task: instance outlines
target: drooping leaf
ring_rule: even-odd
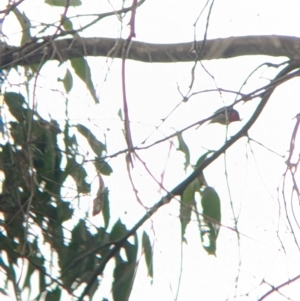
[[[183,242],[185,239],[184,237],[187,225],[188,225],[191,219],[191,214],[194,202],[195,188],[194,182],[190,183],[181,196],[180,208],[180,212],[181,232],[181,238]]]
[[[125,225],[122,223],[120,219],[118,219],[114,225],[109,236],[110,240],[113,241],[119,239],[125,234],[127,230]]]
[[[44,262],[44,259],[41,254],[37,254],[33,255],[31,253],[30,263],[29,261],[27,272],[22,289],[23,290],[26,288],[30,289],[29,290],[29,295],[32,288],[31,282],[31,278],[33,275],[34,271],[36,271],[36,266],[40,266],[39,267],[43,266]]]
[[[96,155],[100,157],[103,151],[106,151],[106,146],[96,138],[94,134],[88,128],[81,124],[77,124],[79,125],[76,125],[77,129],[79,132],[81,134],[86,138],[90,146]]]
[[[76,161],[74,157],[70,157],[72,158],[68,158],[67,163],[67,167],[66,165],[65,172],[70,175],[71,175],[75,182],[76,182],[78,193],[89,193],[90,191],[90,186],[91,185],[86,182],[87,173],[83,166]]]
[[[19,22],[22,29],[22,32],[21,45],[23,45],[31,39],[31,32],[30,34],[31,23],[27,16],[26,16],[24,12],[22,14],[16,6],[13,10],[13,11],[17,18]]]
[[[85,58],[81,57],[77,58],[74,58],[70,60],[73,68],[78,77],[85,83],[93,98],[96,104],[99,103],[99,100],[97,96],[96,95],[95,90],[91,77],[91,73],[90,68]]]
[[[105,230],[108,226],[110,217],[110,213],[109,200],[108,195],[109,197],[109,191],[107,187],[105,187],[104,182],[100,174],[98,174],[99,180],[99,188],[96,197],[93,202],[93,216],[94,216],[99,213],[102,212],[102,213],[104,220],[104,224]]]
[[[119,254],[116,257],[116,266],[113,273],[114,277],[114,281],[112,286],[112,290],[114,301],[125,301],[129,300],[130,294],[131,293],[136,271],[137,266],[136,262],[138,247],[137,241],[137,237],[135,234],[134,239],[134,244],[132,244],[127,241],[124,245],[127,258],[127,261],[123,260]]]
[[[67,0],[45,0],[45,3],[50,5],[53,6],[60,6],[65,7],[67,2],[65,1]],[[82,4],[81,0],[70,0],[69,5],[70,6],[78,6],[82,5]]]
[[[200,194],[202,195],[201,200],[202,208],[204,217],[208,219],[212,222],[220,223],[221,221],[221,208],[220,199],[215,189],[211,187],[206,187],[202,193]]]
[[[117,261],[116,266],[113,273],[114,279],[112,287],[113,299],[115,301],[128,301],[132,288],[134,277],[135,276],[136,264],[135,262],[130,263],[123,261],[120,257]]]
[[[71,20],[69,18],[65,18],[64,17],[62,14],[62,18],[64,18],[64,20],[63,25],[62,23],[63,28],[67,31],[69,31],[73,30],[73,24]]]
[[[70,207],[70,202],[60,201],[57,206],[57,218],[59,223],[63,223],[63,222],[68,220],[72,217],[74,210],[74,209]]]
[[[210,187],[206,187],[202,193],[201,191],[201,201],[203,217],[203,224],[200,230],[203,244],[203,246],[209,254],[215,254],[216,248],[216,242],[220,226],[221,220],[221,206],[220,199],[217,193],[214,188]]]
[[[214,152],[212,151],[207,151],[207,152],[200,156],[200,157],[197,161],[195,166],[196,168],[201,165],[208,156],[209,155]]]
[[[94,216],[100,213],[102,210],[104,203],[104,194],[105,190],[107,190],[105,186],[104,181],[101,175],[98,173],[99,186],[98,189],[96,196],[96,197],[93,201],[93,216]]]
[[[108,188],[106,188],[103,194],[103,204],[102,213],[104,221],[104,227],[106,230],[109,224],[110,218],[110,209],[109,196],[109,192]]]
[[[138,247],[138,240],[136,232],[133,237],[134,237],[134,242],[133,244],[128,241],[127,240],[124,244],[125,252],[127,257],[127,261],[131,263],[132,262],[136,262]]]
[[[22,122],[24,118],[24,109],[23,105],[25,104],[25,100],[23,96],[23,95],[13,92],[9,92],[4,94],[4,100],[9,109],[11,114],[19,121],[17,122]]]
[[[46,296],[45,301],[59,301],[61,297],[61,289],[57,286],[54,290],[50,291],[47,292]]]
[[[191,219],[191,214],[194,206],[195,198],[195,193],[199,191],[202,185],[202,182],[198,179],[200,178],[197,178],[189,184],[181,196],[180,209],[181,234],[182,241],[185,241],[185,237],[184,237],[187,225],[188,225]]]
[[[95,165],[98,172],[104,175],[110,175],[113,171],[109,164],[107,162],[100,158],[96,158],[95,161]]]
[[[44,292],[44,291],[46,287],[46,283],[45,274],[46,270],[44,266],[42,266],[40,267],[39,278],[39,290],[40,292]]]
[[[152,278],[153,278],[153,255],[151,243],[148,235],[144,230],[142,238],[142,245],[145,256],[145,259],[148,271],[148,275]]]
[[[121,121],[124,121],[122,111],[122,109],[119,109],[117,114],[118,114],[119,117]]]
[[[29,263],[28,266],[26,275],[23,286],[23,290],[26,286],[27,287],[29,291],[29,295],[30,295],[32,287],[30,284],[30,279],[33,274],[34,270],[35,272],[35,266],[30,262],[32,262],[32,258],[31,258]],[[35,255],[31,256],[34,257],[35,257]]]
[[[184,166],[185,170],[186,170],[190,163],[190,154],[189,149],[183,138],[182,133],[178,133],[177,136],[179,144],[178,150],[182,151],[184,153],[185,157],[185,161]]]
[[[71,73],[68,68],[66,71],[66,73],[63,79],[57,78],[59,79],[57,80],[62,82],[67,93],[69,93],[71,90],[73,86],[73,78]]]

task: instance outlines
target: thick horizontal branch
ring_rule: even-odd
[[[195,61],[199,56],[199,52],[201,48],[201,60],[223,59],[247,55],[256,55],[281,56],[296,60],[300,60],[300,38],[288,36],[272,36],[254,36],[232,37],[221,39],[206,40],[203,48],[203,41],[173,44],[154,44],[135,41],[132,41],[129,46],[127,58],[132,60],[150,63],[161,63],[188,62]],[[125,40],[108,38],[82,38],[78,37],[53,40],[55,37],[47,37],[34,41],[29,42],[21,47],[12,47],[4,44],[0,45],[0,68],[6,68],[18,65],[28,66],[29,65],[42,63],[48,60],[57,60],[62,62],[73,58],[85,56],[122,58],[122,51]]]

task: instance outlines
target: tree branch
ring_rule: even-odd
[[[259,297],[258,301],[262,301],[263,300],[268,296],[275,292],[276,290],[278,293],[279,289],[280,289],[285,286],[290,284],[299,279],[300,279],[300,275],[297,275],[297,276],[277,286],[276,287],[272,286],[272,289],[266,293],[260,298]]]
[[[52,35],[47,37],[35,38],[21,47],[14,47],[4,44],[0,44],[0,69],[11,67],[18,65],[28,66],[40,63],[45,56],[47,60],[56,60],[60,61],[85,56],[122,58],[122,50],[126,40],[109,38],[81,38],[77,36],[73,38],[59,39],[52,41]],[[207,60],[237,57],[247,55],[267,55],[276,57],[281,56],[296,60],[300,60],[300,38],[296,37],[270,35],[272,36],[254,36],[232,37],[221,39],[206,40],[200,59]],[[132,41],[128,52],[127,59],[150,63],[158,63],[191,62],[199,59],[197,53],[192,50],[202,46],[202,41],[185,43],[171,44],[153,44],[136,41]],[[55,50],[59,48],[59,53]]]
[[[275,85],[274,87],[267,90],[263,96],[255,111],[249,120],[237,134],[233,136],[217,151],[210,157],[205,160],[195,169],[193,173],[180,183],[150,209],[124,236],[120,238],[105,256],[103,257],[101,262],[94,272],[86,286],[78,301],[83,300],[84,296],[87,295],[94,282],[97,278],[104,270],[107,263],[119,250],[129,237],[135,233],[158,209],[172,200],[174,196],[182,194],[189,184],[201,174],[205,168],[209,166],[214,161],[239,139],[244,136],[246,136],[248,131],[256,121],[276,87]],[[300,61],[293,61],[286,67],[275,77],[274,81],[276,81],[293,70],[298,69],[298,75],[300,76]]]

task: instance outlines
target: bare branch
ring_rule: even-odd
[[[96,268],[83,292],[77,301],[83,300],[84,296],[87,295],[94,282],[97,278],[104,270],[108,261],[117,253],[130,236],[132,236],[158,209],[164,205],[169,203],[175,196],[182,194],[188,185],[202,173],[204,169],[210,165],[213,162],[231,146],[242,137],[244,137],[260,115],[262,111],[276,87],[276,86],[271,89],[267,90],[262,97],[261,101],[250,119],[239,132],[232,137],[217,151],[210,157],[209,157],[193,171],[191,175],[189,176],[170,191],[147,212],[124,236],[120,238],[110,250],[102,259],[100,265]],[[292,62],[285,68],[276,76],[275,81],[279,79],[295,69],[299,71],[300,66],[300,62]]]

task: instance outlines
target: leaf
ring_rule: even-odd
[[[114,241],[121,238],[127,231],[126,226],[122,223],[120,219],[118,219],[114,225],[110,233],[109,237],[111,241]]]
[[[73,68],[78,77],[85,83],[93,98],[96,104],[100,103],[96,95],[95,90],[91,77],[91,73],[90,68],[85,58],[81,57],[77,58],[74,58],[70,60]]]
[[[22,29],[22,32],[21,45],[23,45],[31,39],[31,32],[30,34],[31,23],[29,19],[27,17],[24,12],[22,14],[16,6],[13,10],[13,11],[17,18],[19,22]]]
[[[116,261],[116,266],[114,270],[113,277],[114,275],[114,281],[112,285],[112,289],[113,299],[115,301],[128,301],[129,299],[133,284],[134,280],[135,273],[136,267],[136,262],[129,263],[125,262],[120,258]]]
[[[73,25],[70,19],[68,18],[64,18],[64,15],[62,15],[60,16],[65,19],[63,19],[64,21],[62,25],[63,27],[66,31],[70,31],[73,30]]]
[[[99,187],[97,192],[96,197],[93,201],[93,216],[94,216],[100,213],[103,207],[104,203],[104,194],[105,190],[107,190],[104,183],[102,176],[99,173],[98,175],[99,183]]]
[[[23,96],[23,95],[13,92],[9,92],[4,94],[4,100],[9,109],[11,114],[20,122],[22,122],[24,119],[24,110],[23,106],[25,103],[25,99]]]
[[[148,271],[148,275],[152,278],[153,278],[153,255],[151,243],[148,235],[144,230],[142,238],[142,245],[145,256],[145,259]]]
[[[86,171],[81,164],[77,163],[74,157],[70,158],[68,157],[67,161],[67,165],[65,169],[66,174],[70,174],[76,183],[77,187],[78,193],[89,193],[90,191],[90,184],[88,184],[85,180],[87,176],[87,172]]]
[[[189,223],[191,218],[191,214],[195,200],[195,193],[199,191],[202,185],[202,182],[198,179],[200,178],[197,178],[191,182],[184,191],[182,195],[181,194],[180,211],[180,216],[182,241],[185,241],[184,235],[186,230],[186,228]]]
[[[109,224],[110,216],[110,208],[109,197],[109,192],[108,188],[106,188],[103,194],[103,204],[102,213],[104,220],[104,226],[106,230]]]
[[[102,159],[100,158],[96,158],[95,161],[95,166],[98,172],[104,175],[110,175],[113,171],[109,164]]]
[[[130,244],[127,240],[124,245],[127,258],[127,261],[124,261],[119,254],[116,257],[116,266],[113,273],[114,277],[114,281],[112,286],[112,290],[114,301],[125,301],[129,300],[130,294],[131,293],[134,280],[136,273],[137,264],[136,263],[138,247],[137,241],[137,236],[135,233],[134,240],[134,244]]]
[[[90,146],[96,155],[100,157],[103,151],[106,151],[106,146],[96,138],[92,132],[86,127],[83,125],[80,124],[76,125],[77,129],[79,132],[81,134],[86,138]]]
[[[214,152],[212,151],[207,151],[207,152],[200,156],[200,157],[197,161],[196,165],[195,166],[196,168],[200,166],[208,156],[210,154]]]
[[[67,2],[66,0],[45,0],[45,3],[50,5],[53,6],[61,6],[65,7]],[[81,0],[70,0],[69,5],[70,6],[78,6],[82,5],[82,4]]]
[[[67,93],[69,93],[71,90],[73,86],[73,78],[71,73],[68,68],[66,71],[66,73],[63,79],[57,78],[59,79],[57,80],[62,82]]]
[[[221,221],[221,208],[220,199],[217,193],[214,188],[210,187],[206,187],[202,193],[201,203],[204,216],[206,219],[209,218],[211,222],[215,221],[218,223],[222,222]]]
[[[210,254],[215,255],[216,247],[216,242],[219,230],[221,219],[221,206],[220,199],[217,193],[214,188],[210,187],[206,187],[201,194],[202,195],[201,200],[204,223],[201,227],[201,233],[202,243],[205,250]]]
[[[129,263],[134,262],[134,263],[136,262],[138,247],[138,242],[137,235],[135,232],[134,237],[134,242],[133,244],[128,241],[125,242],[124,245],[127,258],[127,260]]]
[[[35,267],[29,262],[26,276],[24,282],[22,290],[23,289],[24,291],[24,288],[28,287],[29,291],[29,295],[31,292],[31,287],[30,283],[31,277],[34,271],[35,271]]]
[[[61,289],[58,288],[60,287],[56,287],[53,291],[49,292],[49,290],[46,295],[45,301],[59,301],[61,296]]]
[[[40,267],[39,278],[39,291],[42,292],[44,291],[46,286],[46,282],[45,278],[46,270],[44,266],[42,266]]]
[[[189,223],[191,218],[191,214],[194,201],[195,188],[193,182],[192,182],[186,188],[181,196],[180,209],[180,214],[181,230],[181,234],[182,242],[184,239],[185,231],[187,226]]]
[[[190,154],[189,149],[183,138],[182,133],[178,133],[177,137],[178,139],[179,145],[178,150],[182,151],[184,153],[185,157],[185,165],[184,163],[185,170],[186,170],[190,163]]]
[[[57,220],[59,223],[63,223],[65,221],[69,220],[73,215],[74,209],[70,208],[70,204],[71,205],[69,202],[61,201],[60,201],[57,206]]]
[[[122,111],[122,109],[119,109],[117,115],[118,113],[118,115],[122,122],[123,120],[124,122]]]

